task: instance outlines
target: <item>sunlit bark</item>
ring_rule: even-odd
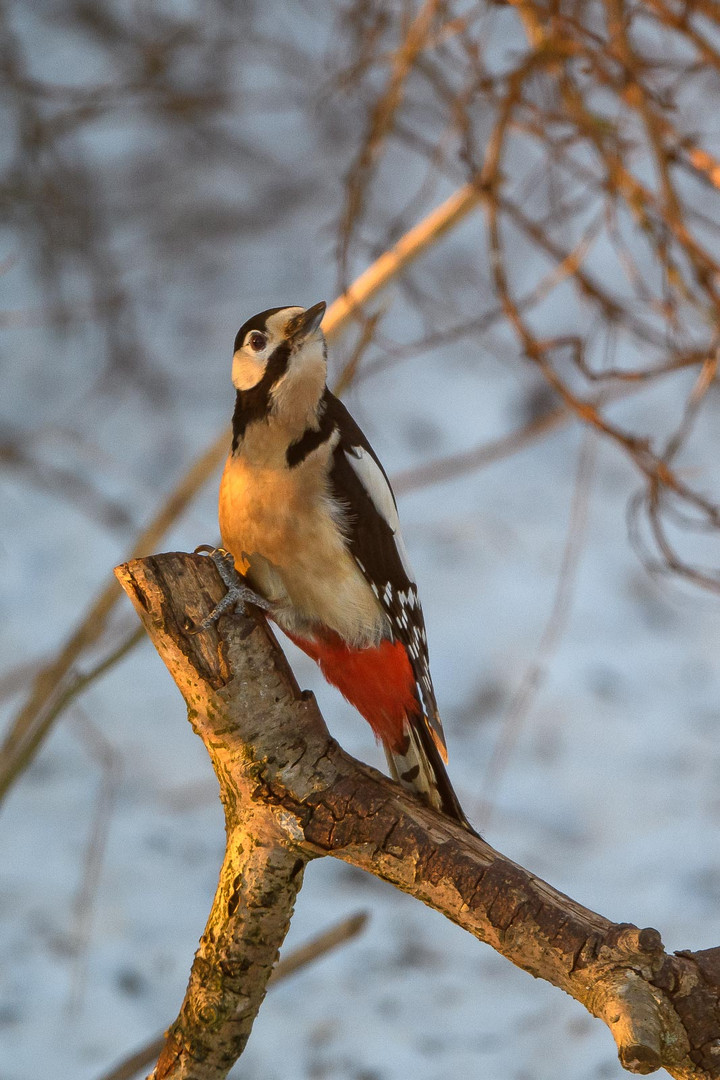
[[[228,844],[215,901],[192,971],[186,997],[153,1075],[156,1080],[185,1077],[207,1080],[223,1077],[244,1048],[276,955],[285,934],[305,864],[314,857],[332,855],[379,876],[436,909],[524,969],[566,991],[609,1026],[625,1069],[643,1074],[662,1067],[681,1080],[720,1077],[720,949],[668,956],[656,930],[617,924],[583,907],[450,821],[424,807],[382,775],[346,755],[328,733],[313,697],[301,692],[267,624],[245,617],[225,618],[204,633],[192,633],[224,591],[213,563],[201,557],[176,553],[130,562],[115,571],[185,699],[191,723],[206,745],[217,773],[228,826]]]

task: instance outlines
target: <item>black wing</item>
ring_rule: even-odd
[[[339,431],[340,437],[333,453],[330,483],[334,499],[347,509],[347,543],[355,561],[389,618],[394,637],[406,647],[417,685],[421,693],[430,730],[441,752],[445,757],[445,743],[429,669],[427,641],[424,620],[416,585],[404,555],[404,544],[398,528],[383,514],[381,507],[389,501],[397,514],[394,495],[382,465],[361,429],[341,402],[326,390],[323,421]],[[375,492],[363,482],[362,469],[353,467],[353,459],[359,463],[364,455],[369,455],[379,471],[372,470],[371,483],[386,486]]]

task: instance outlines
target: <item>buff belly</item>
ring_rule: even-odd
[[[337,524],[342,527],[342,512],[334,506],[319,479],[323,474],[323,460],[309,460],[296,469],[278,468],[275,461],[268,465],[251,463],[238,454],[228,459],[220,486],[220,526],[223,546],[233,554],[239,571],[245,573],[253,587],[276,606],[276,622],[291,634],[307,637],[330,629],[351,647],[362,648],[379,644],[388,633],[387,618],[347,548]]]

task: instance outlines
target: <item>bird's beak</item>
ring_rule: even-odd
[[[295,319],[291,328],[291,337],[294,342],[302,340],[310,336],[319,328],[326,310],[326,303],[323,301],[306,310]]]

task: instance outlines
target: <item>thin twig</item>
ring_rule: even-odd
[[[101,779],[98,788],[89,839],[86,848],[81,882],[73,904],[74,925],[72,934],[74,961],[68,1008],[69,1016],[75,1016],[81,1008],[84,994],[93,915],[116,797],[123,769],[121,756],[116,748],[80,709],[76,711],[75,724],[82,736],[82,742],[90,756],[101,768]]]
[[[428,464],[413,467],[395,474],[392,481],[396,494],[402,494],[439,483],[446,482],[494,463],[520,451],[551,431],[564,424],[572,418],[572,412],[561,406],[550,410],[511,433],[494,440],[484,442],[472,449],[434,460]]]
[[[37,722],[10,758],[7,770],[0,773],[0,799],[6,794],[12,784],[30,763],[46,735],[57,719],[90,685],[99,679],[118,663],[143,640],[143,635],[136,631],[132,632],[106,657],[88,672],[74,676],[69,672],[66,686],[59,684],[56,695],[49,695],[42,704],[46,707],[37,713]]]
[[[503,720],[500,735],[489,760],[482,788],[482,809],[479,814],[480,827],[483,831],[488,828],[499,788],[524,725],[546,677],[551,656],[557,649],[570,617],[573,592],[576,586],[578,569],[586,535],[587,521],[598,440],[595,432],[589,428],[585,433],[580,451],[566,537],[551,611],[532,660],[525,670],[519,685],[511,700]]]

